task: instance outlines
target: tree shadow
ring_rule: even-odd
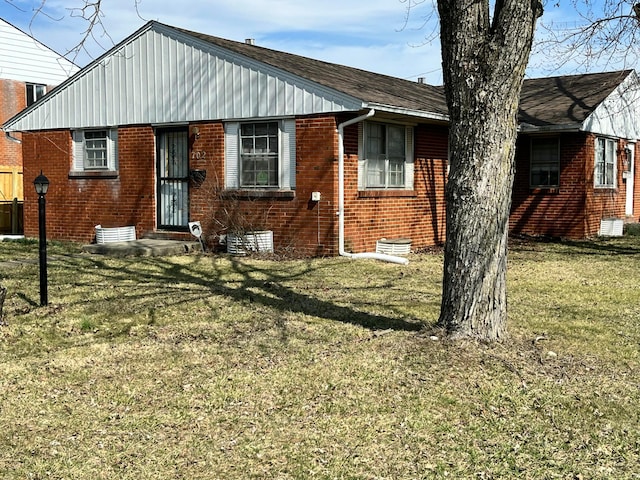
[[[233,257],[230,262],[217,262],[218,257],[195,255],[189,264],[166,261],[158,257],[143,257],[124,262],[111,262],[101,257],[63,258],[57,259],[58,267],[87,269],[100,278],[99,283],[106,285],[122,282],[134,283],[138,286],[127,295],[127,299],[137,304],[139,309],[156,310],[158,306],[178,306],[195,301],[204,301],[212,295],[222,296],[237,302],[250,303],[273,309],[284,313],[291,312],[359,326],[371,330],[419,331],[423,326],[422,322],[405,320],[399,316],[380,315],[357,309],[357,305],[341,305],[292,288],[288,284],[312,274],[323,268],[322,264],[307,262],[304,268],[297,272],[286,271],[280,268],[260,267],[255,262],[248,262],[238,257]],[[368,290],[382,288],[378,286],[358,286],[365,304]],[[79,299],[78,304],[90,304],[90,299]],[[89,288],[93,285],[78,285],[70,287]]]
[[[600,237],[582,240],[574,240],[557,237],[532,237],[512,235],[510,238],[510,249],[514,250],[523,249],[527,245],[544,244],[555,244],[559,246],[570,247],[571,251],[563,252],[570,256],[591,255],[640,255],[640,238],[636,237],[618,237],[610,238]]]

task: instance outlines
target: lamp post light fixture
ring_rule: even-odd
[[[38,195],[38,209],[39,231],[39,257],[40,279],[40,305],[44,306],[48,305],[47,278],[47,263],[46,240],[46,225],[45,202],[45,196],[48,190],[49,184],[49,180],[45,177],[42,172],[35,178],[34,183],[35,190]]]

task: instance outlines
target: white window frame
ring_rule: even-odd
[[[258,119],[229,122],[225,123],[225,189],[262,190],[280,190],[287,191],[295,189],[296,142],[295,119],[290,117],[285,119]],[[263,123],[278,123],[277,156],[277,184],[261,185],[257,182],[253,185],[242,185],[242,148],[241,125],[258,124]]]
[[[275,121],[241,123],[239,127],[240,137],[239,168],[240,188],[279,188],[279,172],[280,133],[279,122]],[[264,164],[266,168],[260,168],[259,164]]]
[[[361,122],[359,126],[359,141],[358,186],[359,190],[414,190],[413,128],[414,127],[396,123],[372,122]],[[404,130],[404,160],[402,164],[403,170],[403,181],[400,185],[392,183],[392,171],[393,163],[389,157],[389,128]],[[383,165],[382,182],[372,182],[372,167],[374,162],[371,161],[368,147],[370,138],[374,130],[378,130],[384,126],[385,142],[385,151],[376,159],[378,166]]]
[[[614,139],[603,137],[597,137],[595,140],[594,178],[594,184],[595,188],[610,189],[617,187],[617,154],[618,142]]]
[[[529,179],[531,188],[558,188],[560,185],[560,138],[556,136],[539,137],[533,136],[530,142],[530,174]],[[549,153],[553,149],[555,154],[543,158],[542,155],[536,155],[535,148],[543,143],[548,145],[553,141],[555,144],[555,149],[551,148],[545,153]],[[542,172],[547,172],[548,183],[537,183],[533,182],[533,176],[535,170]],[[557,180],[554,184],[550,180],[554,170],[557,176]]]
[[[118,169],[117,152],[117,129],[103,128],[101,129],[96,129],[76,130],[72,132],[73,146],[73,171],[82,172],[116,171]],[[97,166],[93,165],[89,165],[89,156],[86,149],[91,148],[90,143],[88,148],[88,143],[85,137],[85,132],[105,132],[106,156],[106,164]]]
[[[38,101],[42,97],[46,94],[47,89],[46,85],[42,84],[30,83],[26,83],[26,105],[29,106]]]

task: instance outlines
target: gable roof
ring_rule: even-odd
[[[401,80],[386,76],[197,33],[151,21],[34,104],[3,124],[4,131],[23,131],[68,128],[86,128],[133,124],[185,123],[190,121],[277,117],[344,112],[359,112],[368,108],[442,121],[447,119],[445,100],[438,87]]]
[[[419,110],[436,114],[446,117],[448,113],[443,87],[439,87],[411,81],[337,64],[322,61],[258,46],[234,41],[177,28],[181,31],[210,43],[217,45],[253,59],[308,79],[317,83],[363,100],[370,106],[380,106],[399,107],[409,110]]]
[[[634,70],[625,70],[603,73],[598,73],[530,79],[524,81],[521,93],[519,112],[519,121],[522,127],[570,127],[581,126],[595,111],[631,74]]]
[[[151,21],[41,99],[5,123],[2,128],[7,131],[102,127],[129,124],[160,124],[196,121],[290,116],[322,113],[355,112],[370,109],[438,121],[448,121],[444,88],[410,81],[257,46],[249,43],[237,42]],[[522,131],[601,129],[601,133],[610,133],[616,129],[615,121],[594,118],[616,91],[621,98],[620,86],[631,78],[638,80],[633,70],[615,72],[555,77],[524,80],[518,120]],[[635,132],[636,115],[624,126],[630,136]]]
[[[0,18],[0,78],[17,81],[53,85],[58,85],[80,69],[76,65],[29,35],[5,20]]]

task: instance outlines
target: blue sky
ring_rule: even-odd
[[[157,20],[164,23],[238,41],[253,37],[258,45],[412,80],[425,76],[427,83],[442,84],[440,52],[430,0],[423,1],[407,15],[407,6],[417,0],[370,0],[366,2],[337,0],[103,0],[101,20],[106,30],[94,29],[94,37],[85,44],[87,50],[67,57],[82,66],[128,36],[149,20]],[[82,6],[83,0],[46,0],[42,12],[33,17],[42,0],[0,0],[0,16],[59,53],[64,54],[78,45],[88,25],[70,8]],[[580,70],[572,60],[558,68],[545,57],[533,55],[527,76],[542,76],[575,72]],[[565,7],[548,6],[543,18],[545,22],[571,22],[577,17],[568,0]],[[598,65],[591,65],[590,70],[599,70]]]

